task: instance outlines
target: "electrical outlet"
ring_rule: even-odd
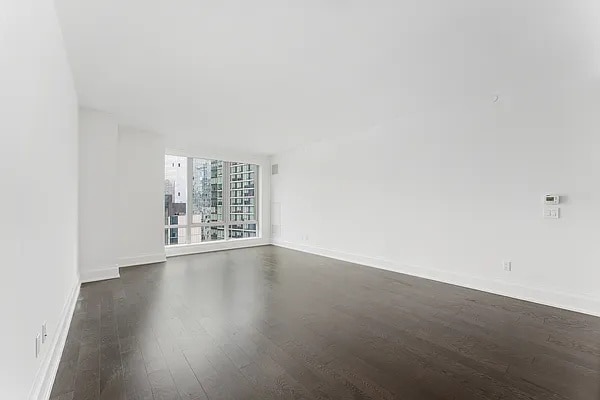
[[[41,336],[39,333],[36,335],[35,342],[35,357],[38,358],[40,353],[41,347]]]
[[[503,264],[504,270],[508,272],[510,272],[512,269],[512,262],[510,261],[504,261]]]
[[[41,337],[42,343],[45,343],[47,339],[48,336],[47,331],[47,324],[45,321],[42,325],[42,335]]]

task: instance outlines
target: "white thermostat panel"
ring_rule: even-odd
[[[556,205],[560,203],[560,196],[558,195],[552,194],[548,194],[544,196],[544,203],[548,205]]]

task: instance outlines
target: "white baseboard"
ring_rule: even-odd
[[[564,293],[552,289],[535,287],[528,287],[512,283],[477,277],[446,271],[415,266],[398,264],[382,259],[354,254],[307,245],[278,240],[273,240],[272,245],[336,259],[349,262],[437,281],[505,296],[550,306],[597,316],[600,316],[600,298],[589,296]]]
[[[195,245],[183,245],[171,246],[166,248],[166,256],[167,258],[179,256],[195,254],[218,251],[244,248],[268,245],[271,244],[270,239],[256,238],[241,239],[224,241],[218,241],[213,243],[209,242]]]
[[[31,400],[49,400],[53,384],[56,376],[74,311],[80,291],[80,283],[78,278],[64,306],[55,332],[52,337],[51,347],[47,351],[38,371],[28,398]]]
[[[165,262],[166,258],[165,252],[160,253],[151,254],[133,257],[123,257],[119,259],[118,266],[121,267],[126,267],[140,265],[156,263]]]
[[[118,278],[120,277],[118,265],[113,266],[109,266],[102,268],[88,270],[82,269],[80,272],[80,277],[81,283],[84,283]]]

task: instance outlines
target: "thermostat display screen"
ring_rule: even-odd
[[[544,198],[545,203],[548,204],[559,204],[560,200],[560,197],[557,195],[545,195]]]

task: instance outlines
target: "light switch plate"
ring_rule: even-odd
[[[560,217],[560,207],[556,207],[548,206],[544,208],[544,218],[549,219],[559,219]]]
[[[45,321],[42,325],[42,335],[41,337],[42,343],[45,343],[47,339],[48,335],[47,334],[47,324]]]

